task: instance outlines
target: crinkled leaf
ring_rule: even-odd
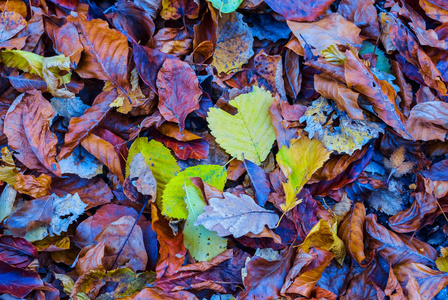
[[[50,189],[52,178],[46,174],[42,174],[37,177],[30,175],[24,175],[20,173],[16,176],[16,181],[13,187],[20,193],[29,195],[35,198],[39,198],[50,194]]]
[[[207,121],[211,130],[212,134],[216,139],[220,146],[224,148],[228,153],[240,160],[244,157],[258,165],[264,161],[270,151],[275,138],[275,132],[269,114],[269,108],[273,102],[273,98],[270,93],[258,87],[254,87],[253,91],[249,93],[240,95],[228,103],[238,109],[238,114],[232,115],[218,108],[211,108],[208,114]]]

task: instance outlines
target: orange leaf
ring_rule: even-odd
[[[15,190],[20,193],[29,195],[35,198],[39,198],[50,194],[50,187],[52,180],[50,176],[43,174],[36,178],[35,176],[31,175],[24,175],[20,173],[16,176],[16,181],[14,185]]]

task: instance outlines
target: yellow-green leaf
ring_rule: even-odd
[[[126,177],[128,177],[130,172],[130,164],[135,155],[141,152],[147,165],[151,170],[157,182],[157,197],[156,202],[160,209],[161,206],[161,198],[165,187],[171,179],[175,177],[181,168],[177,165],[176,160],[171,154],[170,150],[161,143],[154,140],[148,141],[148,138],[140,137],[135,140],[131,146],[128,154],[126,168]]]
[[[183,188],[185,192],[185,202],[187,206],[188,214],[183,231],[185,247],[194,258],[199,261],[208,261],[227,249],[227,240],[217,235],[216,232],[208,230],[203,225],[195,226],[194,224],[197,220],[198,216],[204,212],[204,208],[206,204],[202,197],[201,191],[191,183],[185,173],[184,176],[184,184]]]
[[[226,169],[221,166],[215,165],[200,165],[198,166],[190,167],[181,172],[166,185],[162,198],[162,214],[172,218],[183,219],[187,219],[188,213],[184,199],[186,194],[183,188],[184,184],[192,184],[189,177],[200,177],[205,182],[218,189],[222,190],[225,184],[227,175]]]
[[[438,269],[443,272],[448,272],[448,248],[446,247],[441,247],[440,251],[442,255],[442,256],[437,258],[435,262]]]
[[[266,91],[262,88],[254,87],[252,92],[240,95],[228,103],[237,108],[239,113],[232,115],[223,110],[216,108],[210,108],[207,119],[212,134],[221,147],[225,149],[228,153],[240,160],[243,160],[243,153],[245,158],[259,165],[263,162],[269,153],[275,140],[275,133],[269,113],[269,109],[274,99],[270,92]]]
[[[43,67],[43,56],[41,56],[31,52],[20,50],[4,50],[0,52],[0,59],[6,66],[11,67],[17,68],[23,71],[43,77],[42,71]]]
[[[329,152],[319,140],[310,139],[306,136],[302,136],[299,140],[292,139],[289,148],[282,146],[277,155],[277,160],[284,175],[288,177],[288,182],[283,184],[286,195],[286,205],[282,206],[283,211],[288,211],[298,204],[295,200],[295,195],[299,193],[302,188],[311,177],[314,172],[322,166],[325,161],[329,158],[331,152]]]
[[[60,97],[64,97],[69,98],[74,97],[74,93],[69,91],[64,88],[58,89],[59,86],[69,83],[71,79],[70,66],[70,57],[66,57],[66,56],[62,54],[57,56],[49,57],[44,57],[42,67],[42,76],[47,84],[48,90],[53,96]],[[66,74],[61,76],[64,72]]]
[[[335,256],[338,263],[342,265],[346,254],[345,246],[343,242],[337,235],[337,224],[336,220],[332,226],[325,220],[321,219],[310,231],[307,236],[303,242],[299,247],[301,249],[308,253],[311,247],[313,247],[332,252]]]

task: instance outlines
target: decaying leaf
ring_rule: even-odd
[[[219,73],[223,72],[228,73],[238,71],[248,60],[254,53],[252,48],[253,42],[253,37],[249,27],[246,23],[243,22],[243,16],[237,12],[233,12],[228,14],[224,14],[218,19],[217,44],[212,65],[216,68]]]
[[[270,93],[261,88],[254,87],[252,92],[245,94],[241,94],[228,103],[238,109],[238,113],[233,116],[223,110],[215,108],[210,108],[207,119],[212,133],[220,145],[230,154],[240,160],[243,160],[243,153],[245,158],[259,165],[265,160],[275,139],[275,134],[269,114],[269,108],[273,102],[273,98]]]
[[[302,122],[306,121],[306,125],[305,129],[311,138],[316,138],[322,142],[329,151],[336,151],[339,153],[345,153],[352,154],[355,150],[359,149],[373,138],[376,138],[382,132],[384,132],[384,128],[381,124],[370,121],[366,118],[359,120],[349,118],[346,113],[337,109],[334,104],[331,103],[326,99],[322,97],[313,102],[299,121]],[[340,122],[338,126],[333,125],[336,119]]]
[[[252,198],[244,194],[239,197],[229,193],[224,193],[222,198],[213,198],[209,199],[209,205],[204,207],[205,212],[198,216],[195,225],[202,225],[210,230],[216,231],[221,237],[232,235],[236,238],[240,237],[250,232],[254,234],[258,234],[262,232],[267,225],[270,228],[274,228],[279,220],[278,215],[272,211],[267,210],[257,205]]]

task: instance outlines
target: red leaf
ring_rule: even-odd
[[[194,72],[187,63],[177,59],[166,59],[161,68],[157,76],[157,82],[156,82],[160,98],[158,107],[162,115],[166,120],[178,123],[181,130],[185,129],[185,119],[188,114],[199,108],[199,99],[202,94],[196,74]]]
[[[29,242],[23,238],[4,235],[0,235],[0,260],[7,263],[12,266],[20,268],[24,268],[28,266],[37,256],[37,251],[35,247]]]

